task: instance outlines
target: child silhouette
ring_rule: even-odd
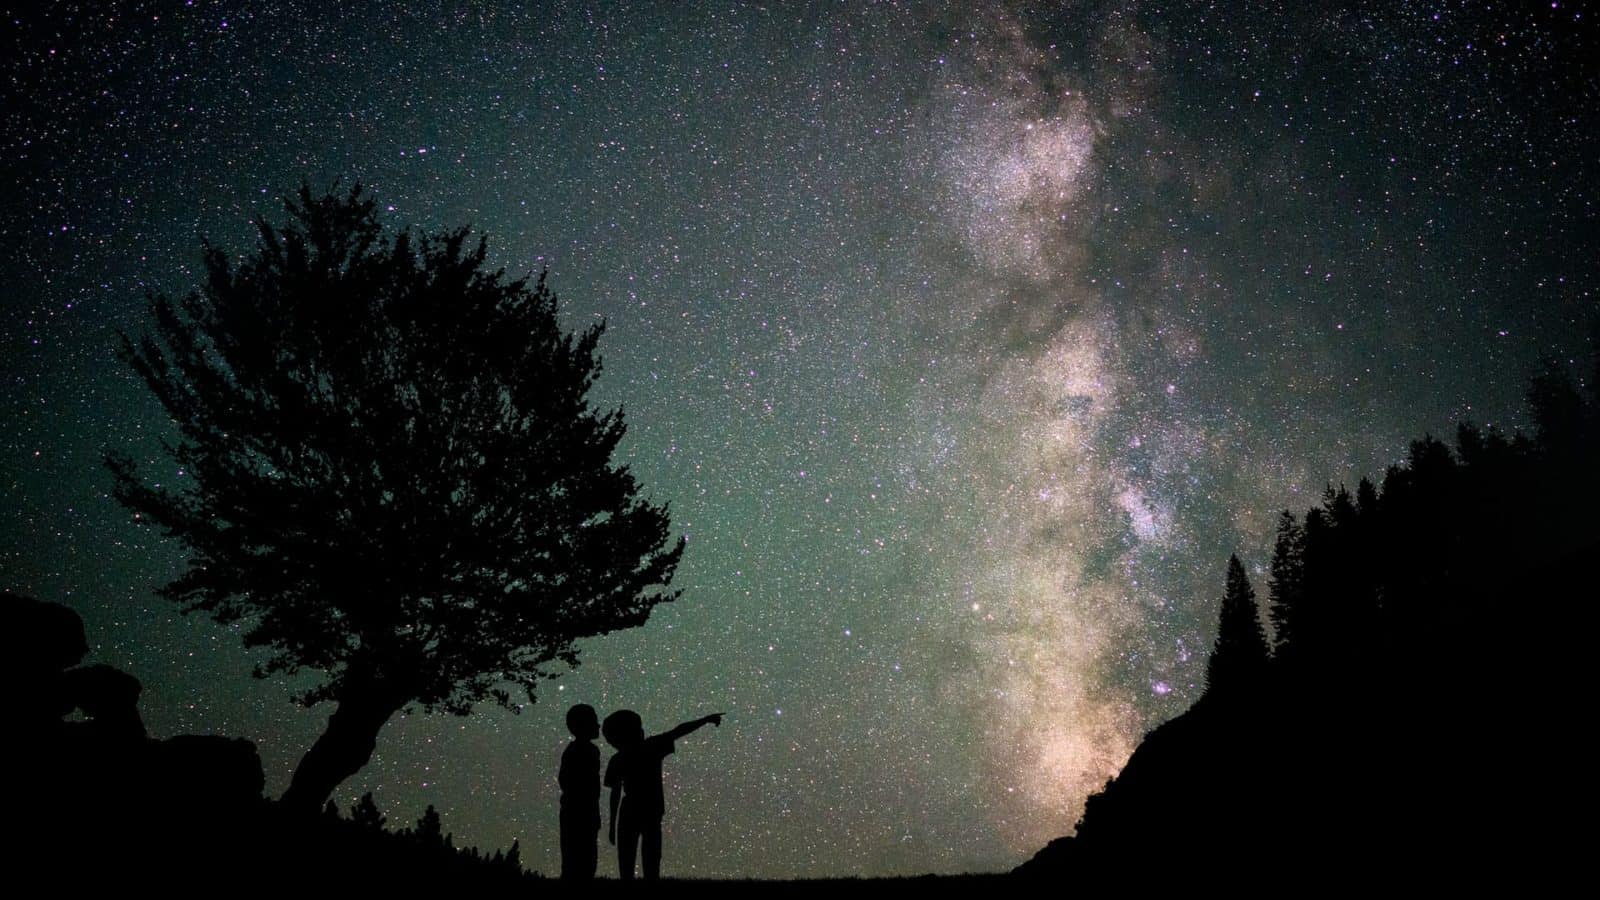
[[[602,729],[607,741],[617,750],[608,763],[604,783],[611,788],[609,840],[618,847],[619,873],[621,880],[633,880],[636,853],[642,844],[643,878],[652,881],[659,878],[662,843],[661,823],[664,813],[664,795],[661,769],[664,758],[674,752],[676,741],[706,724],[720,726],[721,713],[686,722],[663,734],[645,737],[641,717],[632,710],[619,710],[606,718]]]
[[[579,704],[568,710],[565,721],[573,739],[563,752],[558,777],[560,788],[560,822],[561,878],[565,880],[592,880],[596,873],[598,853],[599,803],[600,785],[599,748],[593,743],[600,731],[597,713],[591,705]]]

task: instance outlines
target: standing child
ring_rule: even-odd
[[[561,878],[565,880],[593,880],[597,869],[600,788],[599,749],[593,742],[600,730],[596,711],[586,703],[569,708],[565,721],[573,739],[563,752],[559,771],[560,801]]]
[[[608,764],[604,781],[611,788],[609,840],[618,847],[619,873],[622,880],[633,880],[636,853],[642,844],[643,878],[652,881],[659,878],[662,843],[661,825],[664,812],[662,765],[664,758],[674,752],[676,741],[706,724],[720,726],[722,714],[714,714],[682,724],[665,733],[645,738],[641,717],[631,710],[621,710],[608,715],[603,727],[606,740],[617,750]]]

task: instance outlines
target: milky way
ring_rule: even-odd
[[[344,806],[369,789],[396,824],[435,804],[460,845],[520,846],[530,867],[557,866],[555,773],[570,703],[636,708],[653,729],[721,709],[727,722],[683,741],[668,767],[667,874],[733,877],[1002,870],[1073,826],[1087,796],[1120,768],[1144,732],[1198,697],[1227,555],[1238,551],[1258,583],[1275,513],[1403,458],[1408,440],[1468,418],[1515,427],[1522,380],[1542,357],[1575,358],[1595,312],[1597,41],[1582,9],[1562,3],[1485,11],[1471,4],[1306,4],[1231,13],[1202,4],[750,5],[254,4],[82,4],[8,14],[0,218],[5,506],[0,586],[71,604],[85,616],[95,657],[140,676],[152,733],[219,732],[256,740],[275,794],[328,714],[292,707],[287,684],[254,681],[236,630],[178,616],[151,591],[182,568],[182,546],[136,527],[110,498],[101,453],[124,450],[181,479],[159,456],[162,414],[112,352],[115,331],[142,328],[145,288],[180,293],[195,285],[201,236],[243,253],[254,216],[282,217],[278,197],[300,184],[368,184],[394,227],[475,226],[509,271],[549,270],[570,328],[606,319],[601,401],[627,405],[626,460],[689,541],[676,602],[640,629],[582,643],[583,660],[516,716],[488,708],[466,718],[410,716],[387,726],[372,764],[336,794]]]

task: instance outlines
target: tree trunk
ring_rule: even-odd
[[[301,760],[280,802],[288,810],[309,815],[317,813],[340,783],[360,770],[369,760],[375,748],[377,735],[389,718],[404,706],[408,698],[396,698],[373,691],[350,692],[339,700],[338,706],[330,717],[327,728]]]

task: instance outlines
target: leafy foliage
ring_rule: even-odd
[[[286,228],[260,222],[257,250],[237,263],[221,248],[205,246],[205,286],[180,300],[153,296],[154,333],[124,341],[123,354],[172,417],[181,440],[165,447],[179,477],[150,479],[129,457],[109,457],[118,500],[181,540],[190,552],[188,569],[163,590],[186,609],[246,623],[245,642],[271,651],[257,675],[321,669],[328,677],[299,698],[307,704],[343,696],[349,684],[382,682],[390,695],[459,714],[487,697],[511,706],[507,681],[533,692],[553,663],[577,664],[573,639],[642,624],[654,604],[677,596],[666,591],[684,546],[669,539],[668,509],[641,500],[630,472],[608,462],[625,431],[622,411],[596,412],[586,397],[602,367],[595,351],[604,326],[569,335],[557,323],[558,302],[541,275],[532,283],[485,270],[485,242],[469,248],[466,228],[426,237],[384,236],[372,201],[357,187],[344,196],[314,197],[302,187]]]

